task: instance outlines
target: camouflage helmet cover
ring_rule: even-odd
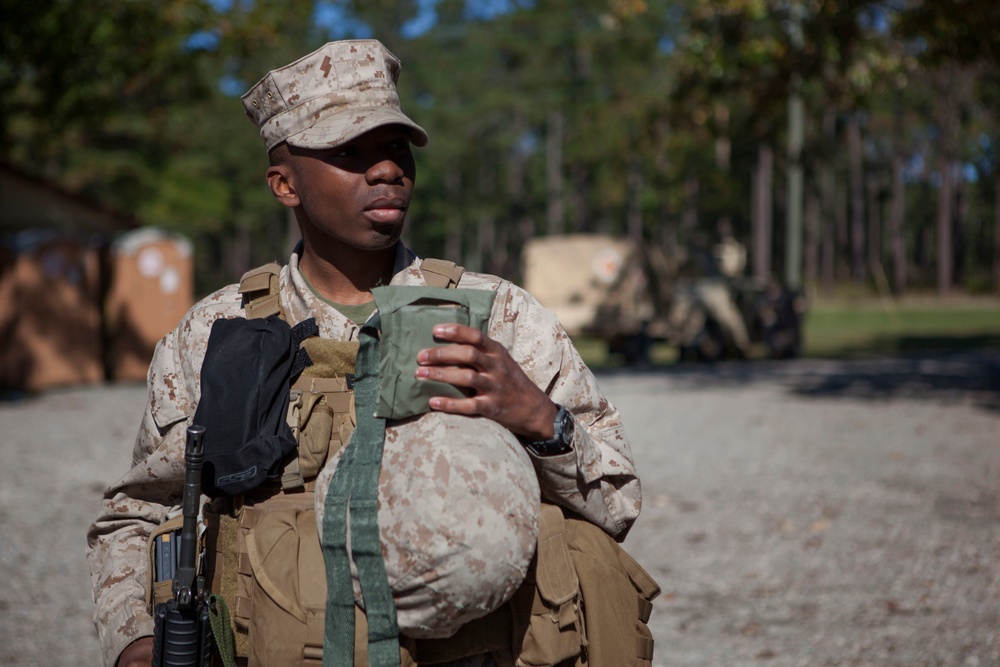
[[[283,141],[293,146],[312,149],[328,148],[340,145],[377,127],[398,124],[409,128],[414,145],[423,146],[427,144],[427,133],[402,112],[396,88],[401,62],[377,40],[344,40],[332,42],[290,64],[268,73],[241,98],[247,115],[258,126],[268,151]]]

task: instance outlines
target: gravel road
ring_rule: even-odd
[[[907,665],[1000,666],[1000,351],[855,362],[793,361],[670,367],[642,372],[602,374],[602,385],[624,414],[643,481],[644,508],[625,545],[662,585],[651,624],[657,644],[654,665],[687,666]],[[84,556],[85,531],[96,513],[102,488],[126,471],[144,397],[143,386],[126,385],[61,390],[0,405],[0,661],[0,665],[99,665],[100,657],[92,624],[89,576]]]

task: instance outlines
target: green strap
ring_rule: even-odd
[[[382,556],[377,518],[379,475],[385,435],[385,420],[375,417],[378,398],[380,347],[379,336],[380,318],[377,313],[359,333],[360,345],[355,372],[354,393],[357,417],[357,426],[336,469],[327,494],[321,540],[327,572],[328,588],[323,659],[324,667],[353,664],[354,632],[354,599],[347,544],[347,516],[350,518],[351,552],[358,569],[368,624],[368,650],[370,667],[398,667],[400,663],[396,611]]]
[[[209,620],[216,647],[224,667],[235,667],[235,640],[230,618],[228,607],[224,599],[219,595],[212,594],[209,598]]]

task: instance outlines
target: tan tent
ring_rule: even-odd
[[[37,391],[57,386],[103,381],[98,251],[75,238],[53,231],[29,231],[17,235],[5,246],[0,259],[0,388]]]
[[[142,228],[119,235],[112,244],[109,257],[110,283],[105,303],[110,374],[113,380],[144,380],[156,343],[177,324],[193,303],[193,260],[191,242],[178,235],[151,228]]]

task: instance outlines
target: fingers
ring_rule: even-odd
[[[487,357],[498,352],[499,344],[486,336],[478,329],[456,324],[435,325],[433,330],[434,338],[439,342],[453,344],[426,349],[419,352],[417,358],[418,363],[422,365],[464,365],[482,369],[488,362]]]
[[[472,397],[456,398],[441,396],[431,398],[429,404],[432,410],[468,416],[478,415],[491,419],[515,433],[542,433],[546,425],[551,429],[551,419],[540,427],[535,424],[542,413],[538,407],[550,402],[544,392],[533,383],[500,343],[489,338],[477,329],[455,324],[441,324],[434,327],[434,338],[445,345],[419,351],[417,357],[418,365],[415,374],[418,379],[436,381],[471,391]]]
[[[476,390],[482,389],[482,377],[478,371],[472,368],[466,367],[436,366],[429,367],[418,367],[415,374],[417,378],[442,382],[458,387]]]
[[[439,324],[434,326],[433,331],[434,338],[443,342],[449,342],[465,344],[476,346],[483,345],[485,341],[490,340],[479,329],[458,324]]]
[[[484,360],[484,355],[478,348],[468,345],[453,344],[422,350],[418,353],[417,360],[421,367],[428,365],[445,365],[482,367]]]
[[[479,415],[486,416],[482,408],[474,398],[468,398],[460,399],[445,397],[434,397],[429,400],[429,405],[432,410],[455,414],[470,416],[474,416]]]

